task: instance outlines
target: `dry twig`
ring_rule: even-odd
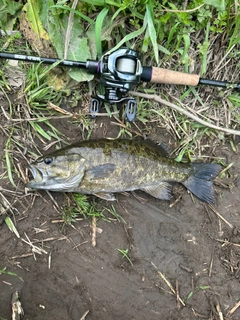
[[[223,217],[222,216],[213,206],[214,205],[208,204],[207,205],[219,218],[223,221],[232,229],[233,229],[233,225],[230,223]]]
[[[15,291],[12,295],[11,301],[12,309],[12,320],[19,320],[22,318],[20,317],[24,315],[23,307],[22,309],[21,303],[19,299],[19,296],[18,291]]]
[[[36,258],[35,253],[40,254],[45,253],[43,254],[48,254],[45,250],[34,245],[30,240],[26,233],[24,233],[26,238],[27,238],[27,242],[25,239],[21,238],[21,240],[30,246],[35,260],[36,260]]]
[[[221,308],[219,302],[216,306],[216,310],[219,316],[219,318],[220,320],[224,320],[222,310],[221,312]]]
[[[157,102],[167,106],[185,115],[195,121],[205,126],[216,130],[225,132],[229,134],[236,135],[240,136],[240,131],[226,128],[217,126],[208,122],[205,121],[189,112],[182,108],[170,102],[159,97],[158,95],[154,94],[148,94],[137,92],[132,92],[131,90],[130,94],[133,95],[144,98],[153,100]]]
[[[85,320],[85,318],[89,312],[89,310],[87,310],[80,319],[81,320]]]
[[[227,316],[232,316],[232,315],[240,306],[240,301],[238,301],[234,307],[228,312]]]
[[[156,266],[152,261],[151,263],[155,269],[156,269],[158,274],[164,281],[170,289],[175,296],[176,296],[178,302],[179,301],[184,307],[185,305],[185,304],[182,299],[178,296],[178,294],[174,289],[170,282],[167,279],[162,273],[162,272],[159,271]]]

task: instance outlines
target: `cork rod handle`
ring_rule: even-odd
[[[195,74],[190,74],[174,71],[156,67],[152,67],[152,74],[150,82],[155,83],[174,84],[179,85],[183,85],[196,86],[199,84],[200,76]]]

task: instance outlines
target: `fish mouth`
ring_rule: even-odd
[[[37,188],[41,187],[45,180],[46,180],[46,176],[42,170],[37,168],[33,165],[30,165],[28,169],[30,173],[32,176],[32,178],[26,185],[27,188]]]

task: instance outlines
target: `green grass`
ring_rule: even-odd
[[[122,223],[126,224],[126,222],[122,216],[117,213],[115,207],[112,205],[107,208],[106,206],[103,210],[103,212],[106,211],[110,213],[115,219],[117,219],[118,222],[124,222]]]
[[[45,66],[40,63],[38,64],[31,64],[27,66],[25,84],[24,93],[26,97],[28,107],[32,110],[36,109],[39,110],[45,110],[48,101],[58,104],[61,100],[61,93],[56,91],[54,87],[54,79],[50,80],[50,73],[53,68],[57,66],[57,63],[50,66]]]
[[[72,193],[69,197],[63,209],[63,213],[62,217],[63,221],[63,226],[70,225],[77,222],[77,219],[91,219],[95,218],[97,220],[95,221],[102,220],[109,223],[114,219],[125,224],[127,224],[122,216],[118,214],[114,205],[110,205],[107,207],[99,206],[97,202],[90,196],[79,193]]]
[[[191,299],[194,294],[195,293],[202,290],[205,291],[211,288],[209,287],[211,286],[199,286],[195,287],[193,291],[192,290],[184,300],[183,298],[184,302],[190,301],[188,300]]]
[[[0,269],[0,277],[2,274],[6,274],[12,276],[17,277],[23,282],[25,281],[19,276],[17,274],[10,271],[7,271],[6,267],[2,269]]]
[[[133,263],[128,254],[129,249],[128,251],[128,249],[124,250],[125,249],[118,249],[118,251],[122,254],[122,258],[127,260],[130,264],[132,267],[133,265]]]
[[[53,67],[53,66],[44,67],[40,64],[32,64],[28,65],[22,64],[22,70],[25,75],[24,90],[18,92],[21,97],[21,107],[13,106],[11,100],[8,96],[10,94],[14,94],[14,90],[10,89],[7,81],[4,76],[4,69],[1,83],[2,91],[7,99],[9,105],[7,111],[2,114],[7,118],[3,128],[4,132],[7,136],[7,139],[5,147],[5,164],[8,178],[12,185],[16,187],[16,183],[14,181],[14,177],[19,176],[19,173],[15,163],[13,155],[16,149],[24,150],[27,145],[35,146],[36,137],[42,142],[46,144],[47,142],[52,143],[54,140],[58,142],[65,141],[65,139],[60,131],[51,123],[51,119],[55,117],[56,113],[46,108],[49,101],[58,104],[60,104],[62,92],[57,92],[54,88],[50,79],[50,73]],[[38,153],[29,150],[29,153],[36,157]],[[19,135],[25,137],[25,139],[19,139]]]
[[[91,218],[95,217],[98,221],[100,219],[106,221],[106,222],[110,222],[110,221],[104,214],[104,209],[101,210],[97,208],[97,203],[93,200],[91,200],[89,196],[79,193],[73,193],[71,198],[65,206],[63,210],[64,211],[62,216],[63,222],[64,220],[64,225],[69,225],[73,223],[75,223],[77,218],[85,218],[83,219]]]

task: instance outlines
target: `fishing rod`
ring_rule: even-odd
[[[0,52],[0,58],[24,61],[36,63],[41,62],[47,64],[51,64],[58,63],[59,66],[64,66],[72,68],[76,68],[85,69],[88,73],[100,76],[100,81],[105,89],[105,93],[92,98],[90,104],[90,112],[93,116],[99,112],[101,102],[107,102],[111,104],[120,103],[126,103],[125,115],[128,121],[132,122],[135,119],[137,111],[137,104],[135,98],[126,96],[128,92],[140,83],[140,81],[146,82],[157,83],[195,86],[200,85],[204,85],[215,86],[225,88],[232,88],[240,92],[240,83],[236,84],[230,82],[206,79],[202,78],[198,75],[194,74],[189,74],[165,69],[157,67],[146,66],[142,66],[139,54],[134,50],[127,48],[121,48],[112,52],[106,53],[98,61],[89,59],[85,62],[41,57],[17,54],[4,52]]]

